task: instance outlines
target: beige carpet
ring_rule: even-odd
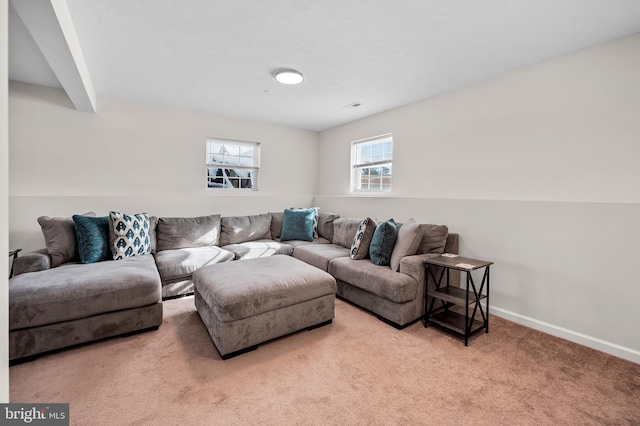
[[[222,362],[188,297],[165,302],[165,321],[158,331],[122,338],[116,338],[52,354],[10,368],[11,402],[69,402],[72,425],[484,425],[640,425],[640,366],[494,317],[489,334],[478,334],[466,348],[460,339],[417,323],[400,332],[346,302],[337,301],[334,324],[311,331],[304,331],[260,346],[258,350]]]

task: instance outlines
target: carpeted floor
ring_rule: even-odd
[[[10,368],[10,393],[12,402],[69,402],[72,425],[492,425],[640,425],[640,366],[492,316],[490,334],[477,334],[466,348],[460,339],[433,328],[425,329],[419,322],[400,332],[348,303],[338,300],[333,324],[311,331],[304,331],[261,345],[257,350],[222,362],[195,310],[192,296],[165,302],[164,322],[159,330],[122,338],[116,338],[55,353]]]

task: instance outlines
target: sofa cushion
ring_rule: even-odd
[[[317,212],[316,208],[311,208],[307,209],[285,209],[282,230],[280,241],[296,240],[309,241],[313,241],[314,237],[313,229],[316,222]]]
[[[334,213],[324,212],[320,211],[318,215],[318,238],[325,238],[331,242],[333,239],[334,232],[334,228],[333,221],[340,216]]]
[[[332,243],[350,249],[354,237],[359,226],[363,219],[345,218],[337,218],[333,221],[334,227],[334,233]]]
[[[249,241],[254,241],[264,239],[271,239],[271,213],[263,213],[265,214],[243,216],[221,217],[221,229],[220,246],[242,243]]]
[[[368,258],[370,244],[374,233],[376,229],[376,224],[371,218],[367,217],[360,224],[353,239],[350,250],[350,258],[358,260]]]
[[[311,241],[293,240],[288,240],[287,239],[286,244],[291,245],[294,249],[298,247],[307,245],[324,244],[331,244],[331,241],[325,239],[321,237],[319,238],[314,240],[310,242]]]
[[[398,230],[393,218],[381,223],[376,227],[370,246],[370,253],[371,262],[376,265],[385,266],[390,265],[390,258],[397,238]]]
[[[414,219],[410,219],[398,228],[398,236],[391,255],[390,262],[391,270],[398,271],[400,267],[400,261],[403,257],[416,254],[419,248],[422,238],[422,228]]]
[[[260,257],[266,257],[278,254],[287,255],[291,255],[294,250],[293,246],[276,241],[266,239],[223,246],[222,248],[235,254],[235,260],[259,258]]]
[[[280,238],[281,235],[284,216],[284,211],[280,212],[271,212],[271,224],[270,228],[271,238],[275,240]]]
[[[330,261],[328,272],[338,280],[359,288],[382,298],[390,300],[397,303],[402,303],[416,299],[418,283],[411,276],[398,272],[393,271],[387,266],[379,266],[372,263],[367,259],[359,260],[354,260],[347,257],[333,259]]]
[[[422,239],[418,253],[422,254],[435,253],[444,253],[446,243],[448,234],[448,227],[443,225],[423,224],[421,226],[423,232]]]
[[[235,255],[229,251],[216,246],[205,246],[201,247],[197,247],[158,251],[155,255],[155,259],[158,271],[163,282],[183,278],[189,278],[199,268],[208,265],[229,261],[234,259]]]
[[[329,263],[332,260],[339,257],[349,257],[349,249],[333,244],[305,244],[307,245],[296,246],[293,252],[293,257],[303,261],[327,272]]]
[[[68,262],[78,260],[77,243],[75,228],[75,223],[71,217],[68,218],[41,216],[37,220],[41,228],[48,254],[51,258],[51,267],[55,267]],[[95,212],[88,212],[83,215],[95,217]]]
[[[149,234],[150,238],[151,252],[152,254],[156,252],[157,248],[157,243],[156,232],[158,220],[158,217],[154,216],[149,216],[149,227],[150,225]]]
[[[113,211],[109,213],[110,225],[110,248],[113,260],[119,260],[128,257],[147,254],[151,254],[150,220],[147,214],[143,213],[131,215]]]
[[[158,219],[156,230],[157,246],[156,251],[185,248],[189,248],[218,245],[220,241],[220,215],[208,215],[210,216],[193,217],[189,218],[181,217],[162,217]]]
[[[80,261],[85,264],[93,263],[111,259],[111,252],[109,246],[109,216],[94,217],[79,215],[75,215],[72,217],[75,224],[75,230]]]
[[[11,279],[9,283],[9,307],[10,329],[13,330],[84,318],[103,313],[139,307],[157,303],[161,300],[160,280],[153,257],[149,255],[128,258],[120,261],[111,260],[89,264],[69,263],[49,270],[20,275]]]

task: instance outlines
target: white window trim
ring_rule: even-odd
[[[373,167],[388,164],[393,165],[393,152],[394,150],[393,137],[392,133],[383,134],[354,141],[351,142],[350,179],[350,191],[352,194],[369,195],[386,195],[391,193],[393,186],[393,172],[392,175],[392,182],[390,188],[367,189],[358,189],[357,187],[360,176],[357,172],[358,169],[364,167]],[[390,138],[392,143],[392,150],[391,159],[368,163],[355,163],[357,154],[357,147],[364,143],[387,139],[385,138]]]
[[[205,187],[207,191],[227,191],[231,193],[237,193],[254,192],[259,190],[260,170],[260,151],[261,145],[259,142],[233,139],[216,137],[207,137],[205,143]],[[220,142],[243,146],[252,146],[254,149],[253,166],[248,166],[232,164],[214,163],[208,163],[209,145],[210,142]],[[210,167],[235,169],[252,170],[254,171],[254,175],[252,184],[252,188],[218,187],[210,187],[208,180],[208,171]]]

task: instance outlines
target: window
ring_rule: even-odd
[[[351,188],[352,192],[366,191],[373,192],[386,192],[391,191],[392,183],[392,155],[393,141],[391,133],[384,135],[352,142],[352,163]]]
[[[208,138],[206,142],[206,154],[207,188],[220,188],[254,190],[258,190],[259,160],[260,143],[224,139]]]

